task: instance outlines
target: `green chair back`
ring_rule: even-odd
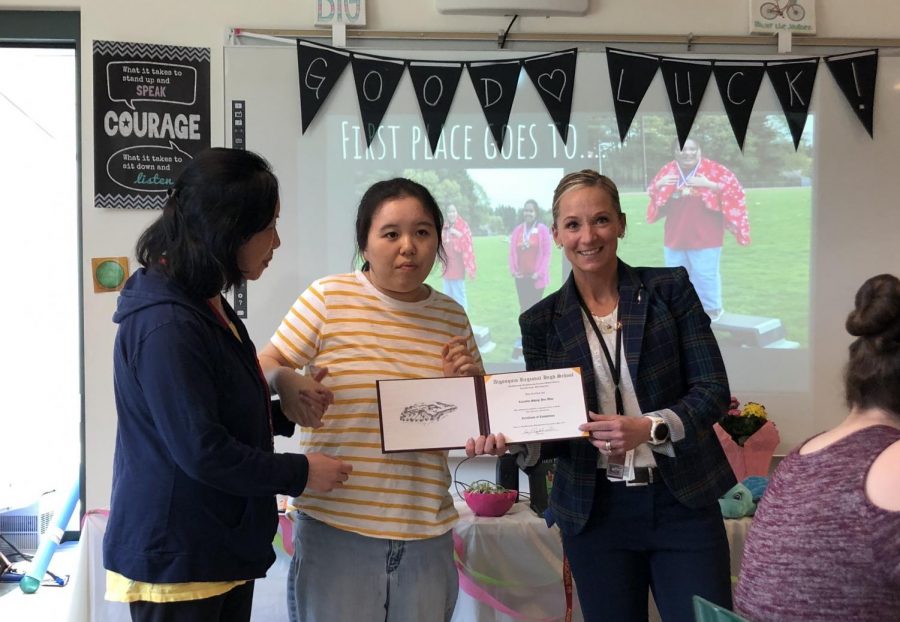
[[[697,595],[693,595],[693,605],[695,622],[748,622],[746,619],[738,615]]]

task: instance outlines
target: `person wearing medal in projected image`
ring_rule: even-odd
[[[647,620],[649,588],[663,620],[692,620],[692,595],[699,595],[721,606],[731,608],[729,548],[718,499],[737,482],[712,427],[726,412],[730,394],[724,364],[707,316],[684,268],[630,267],[617,258],[618,241],[625,235],[626,222],[615,183],[593,170],[584,170],[564,176],[554,192],[552,234],[573,269],[565,284],[519,316],[524,358],[529,372],[580,366],[590,421],[579,427],[590,436],[573,440],[509,446],[525,469],[545,459],[557,459],[546,519],[560,527],[564,552],[570,564],[586,622]],[[466,447],[469,456],[485,452],[500,455],[506,451],[505,437],[499,433],[472,440]]]
[[[647,210],[647,223],[653,223],[665,217],[664,256],[666,267],[685,267],[705,310],[714,322],[719,320],[724,312],[720,268],[720,262],[725,229],[733,234],[738,244],[745,246],[750,243],[750,230],[744,190],[734,174],[727,167],[702,156],[700,144],[695,140],[690,138],[685,141],[683,149],[679,148],[677,138],[673,143],[674,159],[663,166],[650,183],[648,190],[650,199]]]
[[[527,199],[524,204],[521,213],[522,221],[515,227],[510,236],[508,258],[509,270],[515,281],[519,304],[519,313],[524,312],[540,300],[549,281],[549,266],[551,257],[552,241],[549,229],[541,222],[539,204],[533,199]],[[521,337],[518,337],[514,346],[513,354],[514,360],[521,351]]]

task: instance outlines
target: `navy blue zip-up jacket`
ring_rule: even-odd
[[[119,325],[114,348],[115,395],[118,419],[110,513],[103,545],[105,567],[133,580],[157,583],[251,579],[262,577],[275,559],[272,542],[277,526],[276,493],[295,496],[302,493],[307,481],[308,461],[302,454],[275,454],[272,433],[291,435],[295,426],[276,411],[270,415],[269,393],[258,367],[255,349],[242,322],[226,304],[226,313],[240,335],[240,340],[221,322],[206,300],[191,297],[157,270],[140,269],[129,279],[120,295],[113,319]]]

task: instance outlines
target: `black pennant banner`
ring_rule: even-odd
[[[468,72],[485,117],[498,149],[502,150],[506,130],[517,87],[518,79],[521,69],[521,61],[514,61],[475,63],[467,64]]]
[[[636,113],[655,75],[659,65],[659,57],[641,54],[607,48],[607,60],[614,107],[620,137],[620,141],[624,141]]]
[[[349,61],[349,54],[337,52],[329,48],[312,44],[298,39],[297,46],[301,111],[301,131],[304,133],[340,76]]]
[[[402,59],[355,53],[304,40],[297,40],[302,133],[306,131],[349,63],[352,67],[368,147],[373,142],[407,65],[433,154],[437,148],[465,65],[497,148],[502,149],[522,67],[526,70],[562,139],[566,145],[574,97],[577,48],[511,60],[449,62]],[[818,57],[793,60],[728,60],[672,58],[606,48],[609,78],[620,141],[624,140],[657,71],[661,68],[681,148],[689,135],[712,73],[738,145],[743,150],[749,121],[764,74],[768,75],[782,108],[796,148],[798,148],[808,113],[819,61]],[[858,118],[872,138],[878,49],[824,57],[832,74]]]
[[[857,53],[824,57],[825,62],[853,110],[871,137],[873,137],[873,123],[875,88],[878,59],[878,49]]]
[[[714,61],[713,71],[722,102],[739,147],[743,152],[743,146],[753,107],[763,78],[765,74],[765,63],[757,61]]]
[[[353,54],[351,58],[351,64],[353,71],[361,116],[367,141],[367,147],[371,145],[405,69],[405,63],[401,61],[382,60]]]
[[[795,150],[798,148],[807,117],[819,59],[815,57],[793,61],[776,61],[766,63],[766,70],[780,103],[793,138]]]
[[[408,67],[431,148],[433,154],[436,150],[439,139],[457,89],[463,65],[457,64],[430,65],[411,62]]]
[[[567,143],[568,130],[571,114],[577,55],[577,48],[543,57],[534,58],[524,61],[523,65],[545,105],[562,139],[563,143]]]
[[[683,148],[689,134],[707,86],[712,70],[712,61],[695,61],[670,58],[662,58],[660,64],[661,71],[664,79],[679,142],[679,146]]]

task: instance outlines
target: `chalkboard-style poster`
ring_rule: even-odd
[[[95,41],[93,46],[94,108],[95,208],[155,209],[163,207],[167,190],[172,187],[181,170],[193,155],[210,146],[210,50],[201,48],[101,41]]]

